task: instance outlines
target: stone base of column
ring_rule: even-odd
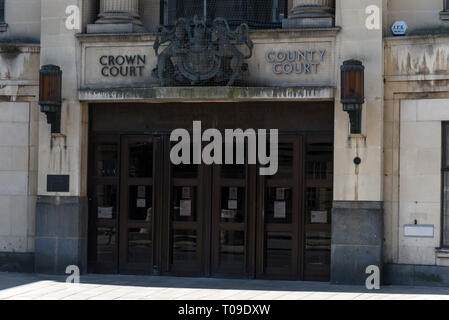
[[[330,28],[334,26],[334,9],[329,7],[303,6],[292,8],[291,14],[292,15],[282,21],[282,27],[285,29],[316,28]]]
[[[331,283],[338,284],[365,285],[365,281],[369,275],[365,273],[368,266],[373,265],[378,266],[382,272],[383,263],[382,258],[383,232],[383,203],[375,201],[334,201],[332,212],[332,233],[331,256]]]
[[[98,24],[91,24],[87,25],[87,33],[141,33],[146,31],[144,27],[140,25],[137,25],[133,23],[109,24],[102,23],[100,24],[96,23]]]
[[[34,273],[34,253],[24,253],[4,252],[0,252],[0,272],[4,272],[27,273]]]
[[[87,245],[88,217],[87,212],[88,202],[86,197],[68,197],[46,196],[39,196],[37,201],[36,214],[36,226],[34,264],[35,273],[54,274],[64,275],[66,271],[67,266],[74,265],[78,266],[82,274],[87,272]]]
[[[384,267],[385,278],[384,276],[384,285],[418,286],[437,287],[449,287],[449,267],[447,266],[412,265],[402,264],[386,264]]]

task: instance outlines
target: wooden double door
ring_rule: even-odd
[[[260,176],[258,166],[244,164],[220,165],[188,164],[173,165],[170,159],[171,143],[167,134],[131,135],[96,136],[91,146],[92,158],[92,176],[90,186],[90,207],[89,256],[91,271],[98,272],[158,274],[168,275],[320,280],[327,280],[329,276],[330,254],[330,212],[332,200],[332,145],[327,137],[309,138],[300,134],[280,136],[279,145],[278,172],[273,176]]]

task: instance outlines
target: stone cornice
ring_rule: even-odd
[[[0,53],[9,53],[13,52],[28,53],[40,53],[40,49],[41,45],[40,44],[12,43],[0,43]]]
[[[447,43],[449,40],[449,33],[441,33],[439,34],[432,34],[418,35],[404,36],[390,37],[386,37],[384,38],[386,45],[411,44],[416,43],[435,43],[435,41],[439,42],[443,42]]]
[[[274,29],[252,30],[250,32],[252,39],[256,40],[261,39],[270,39],[283,37],[296,38],[300,37],[305,38],[312,38],[335,37],[341,29],[340,27],[335,27],[331,28],[314,28],[292,29]],[[82,33],[75,35],[82,43],[105,42],[109,42],[113,41],[122,42],[128,42],[153,41],[157,38],[155,33],[127,33],[105,34],[91,34]]]

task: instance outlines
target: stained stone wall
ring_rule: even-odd
[[[30,103],[14,103],[4,102],[0,104],[0,252],[26,252],[33,251],[34,246],[32,237],[34,233],[29,233],[27,225],[33,225],[33,218],[34,212],[27,209],[31,204],[29,200],[28,172],[30,164],[29,161],[29,148],[30,142],[29,137]]]
[[[447,65],[448,35],[435,35],[431,36],[394,37],[385,39],[385,68],[386,76],[384,111],[384,153],[383,162],[384,182],[385,232],[384,261],[390,264],[404,265],[404,273],[408,265],[421,265],[420,274],[427,268],[429,275],[433,272],[432,266],[449,266],[448,250],[439,250],[441,229],[441,151],[442,145],[441,122],[449,120],[447,109],[449,94],[447,86],[449,76]],[[404,232],[404,225],[415,224],[433,226],[434,233],[432,237],[409,237]],[[391,270],[402,270],[399,266]]]
[[[63,72],[62,97],[61,134],[51,134],[45,115],[41,112],[39,126],[39,159],[38,192],[40,199],[48,199],[43,203],[37,201],[36,231],[39,233],[35,240],[36,247],[35,254],[35,269],[51,273],[64,273],[65,268],[64,264],[76,264],[83,270],[84,266],[85,250],[87,243],[85,228],[76,229],[76,232],[70,229],[70,233],[65,233],[60,217],[66,212],[71,212],[70,221],[83,221],[87,213],[85,204],[87,169],[87,106],[79,102],[77,98],[79,82],[77,67],[80,56],[79,46],[74,35],[80,31],[74,30],[68,30],[65,26],[66,15],[65,8],[69,5],[78,5],[81,11],[85,13],[91,11],[92,7],[84,7],[88,3],[84,1],[54,0],[42,1],[42,10],[41,65],[52,64],[60,66]],[[69,192],[54,193],[47,191],[47,175],[69,175]],[[45,231],[45,224],[50,224],[54,226],[55,237]],[[83,25],[87,24],[89,14],[84,16]],[[52,259],[48,259],[48,253],[53,254]]]
[[[6,27],[2,27],[0,31],[0,42],[25,43],[39,43],[41,31],[41,0],[5,0],[5,21],[7,25]]]
[[[442,12],[444,8],[444,0],[428,0],[424,1],[416,0],[388,0],[387,17],[388,24],[387,22],[386,36],[392,36],[391,27],[394,22],[398,20],[402,20],[406,22],[409,28],[407,32],[408,35],[426,34],[433,33],[447,33],[447,29],[449,26],[449,13]]]
[[[38,123],[39,113],[37,105],[39,58],[39,44],[18,44],[13,42],[19,39],[35,42],[39,39],[26,38],[25,28],[20,29],[20,20],[7,26],[7,32],[0,33],[0,199],[0,271],[33,272],[33,261],[35,225],[35,203],[37,191],[37,185]],[[12,10],[12,17],[19,12]],[[17,3],[23,9],[24,3]],[[7,2],[7,7],[11,8],[11,4]],[[30,0],[31,9],[34,5]]]

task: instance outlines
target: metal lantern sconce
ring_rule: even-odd
[[[51,133],[60,133],[61,121],[62,87],[62,72],[59,66],[51,65],[45,65],[41,67],[39,85],[39,103],[41,112],[45,113],[47,117],[47,121],[51,126]]]
[[[362,111],[362,107],[365,101],[364,92],[364,70],[365,68],[361,62],[357,60],[349,60],[344,62],[341,68],[341,102],[343,105],[343,111],[348,112],[350,120],[350,134],[361,134]]]

